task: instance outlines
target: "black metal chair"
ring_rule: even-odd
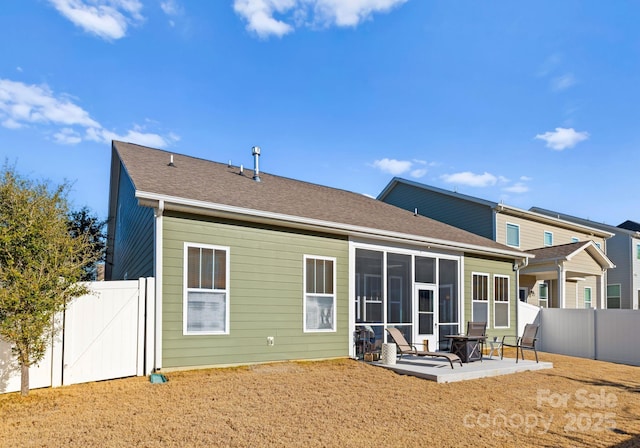
[[[502,342],[501,359],[503,359],[504,347],[516,347],[516,363],[518,362],[519,356],[519,353],[524,361],[524,350],[534,350],[536,361],[537,364],[539,362],[536,348],[537,334],[539,328],[539,324],[526,324],[522,336],[517,338],[515,343],[511,343],[505,342],[508,337],[512,338],[515,336],[503,336]]]
[[[478,341],[480,348],[480,355],[481,363],[483,358],[484,350],[484,346],[486,338],[486,332],[487,322],[475,322],[469,321],[467,324],[467,331],[466,335],[470,337],[476,337],[483,338]]]

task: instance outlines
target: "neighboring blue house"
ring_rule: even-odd
[[[606,255],[607,239],[614,235],[610,231],[507,205],[450,191],[401,178],[393,178],[377,199],[468,231],[535,256],[518,269],[518,291],[520,300],[537,306],[555,308],[606,308],[606,272],[615,266]]]

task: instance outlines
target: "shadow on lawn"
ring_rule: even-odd
[[[627,440],[611,446],[611,448],[632,448],[640,446],[640,435],[633,435],[633,437]],[[618,434],[631,435],[626,432],[622,430],[616,429],[611,430]]]
[[[625,392],[636,393],[640,393],[640,385],[631,385],[618,382],[611,381],[604,379],[588,379],[572,377],[564,375],[556,375],[555,376],[559,378],[563,378],[568,380],[582,383],[588,385],[596,387],[608,387],[615,388],[621,390]]]

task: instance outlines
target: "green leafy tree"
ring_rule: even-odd
[[[90,245],[91,250],[97,261],[90,261],[83,267],[84,273],[81,280],[86,281],[92,281],[96,279],[97,262],[103,262],[105,257],[106,241],[105,229],[106,221],[99,219],[88,207],[84,207],[79,210],[70,212],[68,218],[68,225],[70,234],[74,237],[86,237]]]
[[[29,391],[29,367],[39,362],[43,357],[55,331],[54,316],[63,310],[71,300],[88,292],[86,285],[78,282],[83,276],[85,266],[96,260],[87,235],[72,236],[68,227],[68,183],[52,187],[46,182],[36,182],[20,177],[12,167],[5,166],[0,175],[0,337],[11,344],[13,353],[17,358],[21,371],[21,395],[26,396]]]

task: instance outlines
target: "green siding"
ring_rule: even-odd
[[[154,221],[153,209],[139,206],[135,197],[135,189],[125,170],[121,166],[120,171],[117,199],[117,220],[111,224],[115,226],[114,232],[112,265],[110,269],[111,274],[109,280],[122,280],[153,276],[154,238],[153,219]]]
[[[472,291],[472,273],[482,273],[489,274],[489,289],[490,305],[489,320],[487,328],[487,335],[490,337],[508,335],[516,335],[517,331],[517,324],[516,319],[518,295],[516,288],[516,278],[513,269],[513,260],[495,260],[466,254],[464,265],[464,288],[465,292],[464,309],[465,320],[469,321],[471,317]],[[509,277],[510,301],[510,327],[494,329],[493,314],[494,314],[493,301],[493,281],[494,275],[503,275]],[[466,329],[466,321],[461,328]]]
[[[335,237],[267,227],[252,227],[244,223],[209,220],[199,217],[169,214],[164,216],[163,253],[164,272],[163,287],[163,368],[189,367],[298,359],[313,359],[348,356],[350,338],[348,332],[348,240]],[[230,316],[229,335],[183,335],[183,262],[184,241],[230,247]],[[336,331],[327,333],[303,333],[303,256],[305,255],[336,257]],[[275,346],[267,346],[267,336],[275,337]]]
[[[489,206],[469,201],[415,186],[402,183],[398,183],[387,195],[384,199],[385,202],[410,211],[418,210],[418,214],[446,223],[490,239],[494,239],[493,218],[493,211]]]

